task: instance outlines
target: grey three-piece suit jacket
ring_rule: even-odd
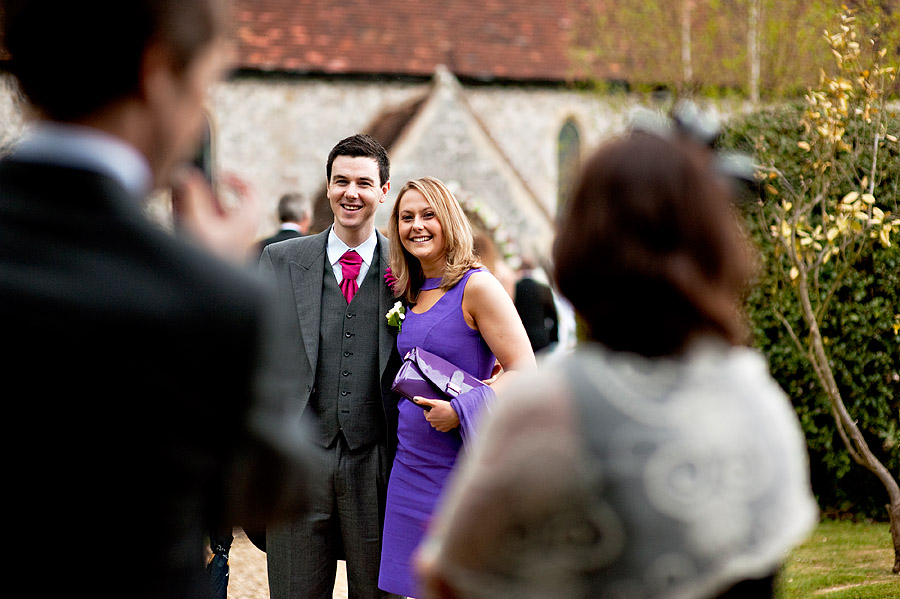
[[[355,397],[346,404],[350,414],[342,413],[342,428],[359,430],[372,427],[371,412],[360,408],[357,402],[364,401],[370,405],[376,401],[380,411],[377,426],[384,428],[370,436],[363,435],[361,443],[377,438],[387,443],[392,457],[396,439],[397,396],[390,391],[390,386],[400,362],[396,349],[396,331],[387,324],[386,314],[396,302],[382,276],[389,263],[388,240],[377,231],[378,245],[373,262],[358,293],[378,301],[367,305],[366,323],[351,322],[359,310],[348,310],[345,314],[346,304],[339,310],[323,311],[323,305],[337,286],[326,258],[326,246],[330,228],[318,234],[268,245],[260,259],[260,270],[263,276],[275,282],[282,308],[297,316],[285,322],[290,338],[297,340],[291,347],[291,361],[299,370],[299,379],[305,382],[298,396],[303,410],[315,409],[317,401],[332,401],[336,398],[320,398],[317,377],[323,370],[320,359],[329,361],[327,366],[335,368],[348,362],[358,370],[362,368],[360,361],[371,358],[376,375],[365,386],[365,397]],[[353,346],[364,350],[345,357],[341,351],[323,352],[320,346],[322,333],[325,328],[346,330],[345,335],[362,337],[353,341]],[[352,448],[355,443],[348,430],[345,435]],[[345,324],[330,321],[335,318],[351,321]],[[326,446],[331,439],[322,439],[322,444]],[[342,392],[331,384],[331,391]],[[335,350],[340,350],[339,344],[333,344]],[[377,347],[377,356],[370,355]]]

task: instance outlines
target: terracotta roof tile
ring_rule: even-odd
[[[238,68],[307,73],[431,76],[440,63],[460,78],[562,81],[580,78],[588,68],[592,78],[633,79],[642,71],[656,73],[655,57],[633,50],[634,36],[620,35],[619,3],[605,0],[379,0],[234,0],[234,21]],[[723,73],[715,61],[719,55],[740,56],[743,42],[740,29],[743,21],[739,19],[730,24],[714,56],[695,55],[695,72],[707,74],[718,83],[735,84],[735,69]],[[603,14],[609,43],[605,55],[592,57],[579,65],[570,58],[575,54],[575,40],[591,48],[591,17]],[[695,28],[701,32],[711,11],[706,2],[699,2],[695,16]],[[670,65],[668,76],[677,75],[681,52],[677,47],[665,57]],[[0,61],[7,59],[0,39]],[[669,29],[681,25],[669,23]]]
[[[510,78],[528,80],[564,80],[570,78],[569,42],[572,19],[571,0],[385,0],[376,3],[366,0],[319,1],[315,0],[236,0],[236,14],[239,67],[267,70],[292,70],[341,74],[398,74],[430,76],[438,64],[444,64],[458,76],[478,78]]]

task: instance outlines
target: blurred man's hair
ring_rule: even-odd
[[[302,194],[295,192],[283,194],[279,200],[278,207],[278,217],[281,223],[290,222],[300,222],[312,216],[311,202]]]
[[[28,100],[50,120],[76,121],[90,116],[125,98],[139,93],[139,79],[145,50],[157,41],[169,55],[176,72],[181,72],[217,37],[224,35],[227,25],[226,3],[221,0],[1,0],[4,43],[11,57],[10,66]]]

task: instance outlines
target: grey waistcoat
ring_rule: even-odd
[[[319,419],[320,443],[327,448],[341,432],[352,450],[385,439],[385,421],[380,388],[378,357],[378,341],[379,313],[379,286],[381,282],[377,267],[371,267],[349,306],[343,296],[326,255],[323,281],[319,351],[316,375],[316,391],[309,400]],[[380,253],[376,250],[372,262],[373,266],[379,264]]]

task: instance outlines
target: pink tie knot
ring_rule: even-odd
[[[349,250],[342,255],[338,262],[342,265],[342,280],[339,286],[349,305],[358,289],[358,284],[356,280],[360,272],[362,261],[361,256],[354,250]]]

